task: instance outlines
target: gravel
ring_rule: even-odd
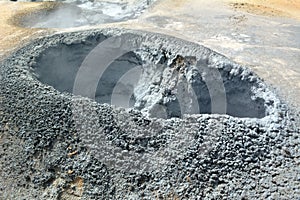
[[[37,40],[15,52],[1,64],[0,73],[1,121],[0,158],[0,198],[10,199],[170,199],[300,199],[299,137],[298,116],[283,102],[276,95],[263,81],[247,68],[234,63],[223,56],[205,47],[164,35],[137,31],[118,29],[102,29],[58,34]],[[128,34],[144,38],[143,46],[133,52],[140,60],[151,76],[154,77],[157,63],[162,62],[161,68],[176,74],[182,63],[177,61],[180,56],[186,65],[191,57],[198,61],[205,61],[206,65],[200,65],[204,68],[218,69],[225,85],[228,114],[218,114],[210,110],[197,113],[183,113],[179,115],[153,116],[153,109],[162,99],[167,101],[161,105],[168,107],[172,94],[153,100],[153,96],[141,95],[136,90],[134,94],[139,97],[130,108],[121,108],[88,98],[72,94],[72,82],[59,89],[62,83],[55,79],[52,68],[59,71],[61,61],[67,61],[61,67],[79,67],[85,55],[99,43],[113,36]],[[144,91],[156,97],[163,91],[153,89],[151,81],[143,86]],[[193,68],[192,64],[180,72],[187,76]],[[168,82],[162,81],[158,86],[163,89],[168,89]],[[138,100],[150,101],[143,107],[138,107]],[[73,54],[76,49],[85,49],[84,53]],[[205,79],[205,75],[199,75],[195,80]],[[125,56],[125,63],[133,57]],[[242,91],[231,92],[242,86]],[[61,49],[65,50],[66,54],[61,54]],[[258,112],[250,112],[255,108]]]

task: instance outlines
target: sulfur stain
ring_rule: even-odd
[[[299,20],[300,20],[300,0],[267,0],[263,1],[259,0],[229,0],[231,7],[235,9],[235,10],[239,10],[258,15],[261,15],[275,17],[281,16],[279,17],[286,17],[293,18]]]

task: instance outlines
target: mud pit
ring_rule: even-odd
[[[105,29],[90,31],[59,34],[40,39],[21,49],[5,60],[0,69],[1,81],[0,87],[1,103],[1,126],[2,136],[0,141],[1,171],[0,193],[4,198],[53,199],[65,198],[70,199],[153,199],[157,198],[168,199],[228,198],[232,199],[251,198],[274,198],[287,197],[294,200],[300,193],[297,175],[299,171],[297,160],[300,156],[298,130],[293,121],[293,114],[262,81],[248,69],[230,61],[225,57],[205,47],[167,36],[131,30]],[[143,43],[137,49],[121,53],[114,61],[110,63],[97,83],[95,91],[87,92],[89,87],[74,87],[78,81],[79,66],[85,66],[91,50],[106,41],[116,49],[125,44],[131,44],[133,40],[111,40],[118,43],[112,43],[109,39],[127,33]],[[186,91],[195,91],[195,100],[200,108],[199,113],[209,113],[224,108],[217,103],[219,87],[217,81],[218,74],[224,84],[226,99],[227,113],[233,116],[221,114],[197,114],[189,113],[196,104],[188,102],[193,96]],[[123,98],[130,101],[119,103],[133,107],[126,109],[101,103],[112,103],[111,90],[117,87],[120,80],[132,80],[138,76],[128,76],[128,71],[142,69],[137,82],[120,84],[121,91],[131,91],[123,93],[116,90],[117,99]],[[106,57],[113,58],[108,54],[95,54],[104,64]],[[96,71],[92,71],[85,80],[94,82],[93,75]],[[87,98],[80,96],[78,91],[87,94]],[[155,117],[165,107],[167,111]],[[98,103],[89,95],[94,93]]]
[[[118,3],[119,2],[101,1],[77,1],[73,3],[64,3],[60,2],[55,4],[52,9],[45,9],[36,12],[24,17],[21,22],[22,26],[30,28],[67,28],[83,26],[91,26],[101,24],[117,22],[124,21],[131,19],[135,19],[145,11],[155,0],[138,0],[133,3],[124,2]]]
[[[160,50],[152,48],[153,44],[149,44],[149,46],[145,46],[135,52],[129,52],[113,61],[105,70],[99,79],[95,93],[95,98],[98,103],[107,103],[122,107],[133,107],[141,111],[151,117],[160,117],[164,118],[181,117],[185,114],[197,114],[224,113],[237,117],[263,118],[266,114],[267,105],[261,94],[256,95],[260,87],[260,82],[257,77],[246,69],[235,66],[231,63],[225,63],[221,67],[218,60],[225,62],[227,61],[219,55],[212,53],[210,57],[197,61],[196,55],[188,55],[183,56],[170,51],[165,51],[163,46]],[[73,93],[75,79],[84,60],[93,49],[107,37],[101,35],[98,39],[92,38],[78,44],[59,44],[54,47],[50,47],[43,52],[37,59],[34,69],[35,73],[40,81],[53,87],[59,91]],[[132,72],[134,76],[130,77],[130,81],[120,80],[124,75],[130,76],[130,70],[140,70],[140,73]],[[99,52],[96,58],[101,63],[101,55],[104,52]],[[216,108],[212,110],[212,100],[217,102]],[[87,85],[86,90],[91,86]],[[91,78],[87,75],[86,79]]]

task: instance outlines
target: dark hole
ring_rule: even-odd
[[[144,112],[148,113],[150,117],[158,117],[163,118],[180,117],[184,114],[208,114],[212,113],[212,98],[219,98],[217,97],[212,97],[207,83],[202,76],[201,72],[195,73],[190,81],[182,81],[183,89],[179,90],[171,87],[172,83],[161,84],[166,79],[163,74],[167,72],[173,76],[184,77],[176,79],[179,82],[186,79],[186,74],[179,67],[173,68],[167,65],[167,61],[156,64],[155,60],[157,55],[149,55],[146,60],[142,60],[141,56],[137,53],[133,52],[129,52],[113,61],[99,78],[95,95],[95,100],[100,103],[109,103],[124,107],[133,107]],[[62,44],[45,50],[37,59],[37,65],[33,68],[40,82],[53,86],[57,91],[72,93],[76,75],[84,59],[97,44],[105,39],[104,36],[97,39],[91,38],[83,43],[70,45]],[[242,79],[240,71],[237,75],[230,75],[226,70],[219,70],[226,94],[226,114],[237,117],[263,118],[265,115],[265,110],[264,99],[258,98],[253,98],[252,89],[257,83],[246,78]],[[137,84],[124,83],[120,80],[133,69],[140,67],[142,75],[144,81],[139,80]],[[186,92],[187,88],[186,85],[190,85],[195,94],[198,110],[188,105],[189,99],[188,95],[178,93],[178,91]],[[210,60],[205,60],[198,63],[201,68],[206,69]],[[190,111],[186,112],[181,107],[189,107]],[[176,98],[182,94],[182,99]],[[119,90],[115,91],[117,85]],[[113,98],[112,94],[116,95]],[[137,77],[130,77],[129,79]],[[114,102],[111,100],[115,98]],[[175,86],[178,87],[179,83]]]

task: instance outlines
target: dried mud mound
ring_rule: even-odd
[[[294,123],[293,114],[262,81],[250,70],[205,47],[163,35],[129,30],[104,29],[88,31],[59,34],[40,39],[17,51],[2,63],[0,84],[1,116],[0,160],[1,166],[0,192],[1,198],[52,199],[193,199],[281,198],[296,199],[300,197],[299,156],[299,131]]]

